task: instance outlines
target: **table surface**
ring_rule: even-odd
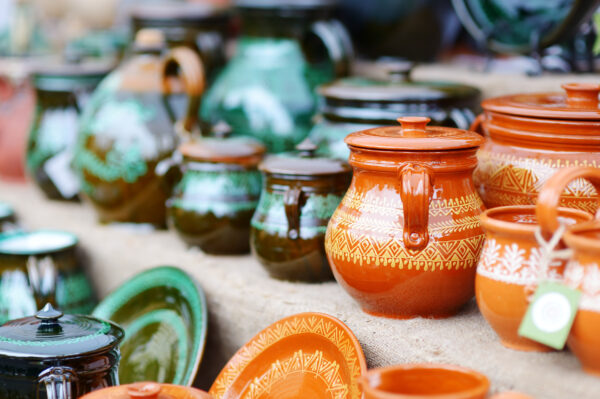
[[[290,283],[273,280],[251,256],[210,256],[186,247],[173,232],[137,230],[121,226],[98,225],[93,210],[86,204],[47,201],[38,189],[31,184],[0,182],[0,200],[11,203],[15,208],[19,218],[27,228],[46,228],[67,230],[77,234],[91,259],[90,272],[99,295],[103,296],[140,271],[157,265],[177,265],[192,274],[206,292],[209,314],[209,332],[205,354],[195,385],[207,389],[231,355],[258,332],[279,319],[295,313],[313,311],[330,314],[344,321],[354,332],[361,343],[370,368],[400,363],[429,362],[450,363],[472,368],[484,373],[491,379],[493,391],[518,390],[540,398],[598,398],[600,394],[600,378],[586,375],[573,355],[565,351],[544,354],[519,352],[504,348],[480,314],[473,300],[455,317],[439,320],[422,319],[394,320],[374,317],[363,313],[355,302],[334,282],[319,284]],[[597,76],[546,76],[534,78],[496,74],[489,76],[475,71],[432,66],[418,68],[413,75],[419,78],[449,78],[481,86],[485,95],[497,95],[512,91],[559,91],[560,83],[567,81],[597,81]]]

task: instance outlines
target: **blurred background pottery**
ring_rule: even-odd
[[[388,60],[375,63],[372,69],[380,69],[388,74],[387,78],[363,77],[358,76],[341,79],[329,84],[319,87],[318,92],[320,96],[320,117],[312,129],[309,136],[312,141],[319,146],[319,154],[347,160],[350,152],[344,141],[345,137],[353,132],[375,127],[395,124],[398,116],[422,116],[431,118],[431,125],[453,127],[468,129],[480,108],[480,91],[473,87],[456,83],[433,81],[416,81],[411,79],[410,74],[414,64],[410,62],[397,60]]]
[[[510,205],[533,205],[545,181],[561,168],[572,166],[583,166],[600,167],[600,111],[598,107],[598,97],[600,85],[592,84],[575,83],[562,85],[567,94],[555,93],[519,94],[487,99],[482,102],[484,113],[478,117],[473,126],[473,130],[481,129],[488,138],[478,153],[479,164],[473,176],[477,188],[486,206],[491,207]],[[562,195],[561,206],[583,210],[593,214],[597,208],[597,191],[588,182],[574,181]]]
[[[481,223],[487,237],[477,269],[475,289],[478,306],[483,316],[498,335],[502,344],[508,348],[525,351],[552,351],[552,348],[519,335],[518,331],[524,316],[530,304],[530,299],[542,279],[561,280],[567,260],[556,259],[552,262],[546,276],[540,274],[543,251],[535,236],[536,230],[545,225],[538,222],[535,205],[521,205],[519,206],[503,206],[487,210],[481,216]],[[570,225],[591,220],[591,215],[580,210],[559,208],[558,213],[561,222]],[[553,231],[544,230],[544,234],[551,237]],[[559,249],[565,249],[561,240]]]
[[[324,241],[327,225],[349,184],[351,176],[351,169],[345,162],[315,156],[316,146],[307,140],[297,146],[297,153],[274,155],[266,158],[259,168],[263,173],[263,186],[257,210],[253,216],[250,241],[252,252],[273,278],[296,281],[323,281],[332,279],[331,271],[325,254]]]
[[[34,180],[49,199],[75,200],[79,191],[79,182],[72,168],[73,153],[77,138],[79,115],[94,89],[112,68],[112,64],[86,63],[45,63],[35,68],[32,79],[36,92],[36,111],[32,122],[27,152],[27,167]]]
[[[207,79],[210,83],[216,74],[222,69],[226,62],[225,48],[226,40],[230,33],[231,23],[231,14],[227,8],[213,6],[207,3],[197,3],[164,1],[160,2],[139,4],[131,9],[131,22],[133,35],[145,28],[159,29],[163,34],[168,48],[174,48],[180,46],[187,46],[196,51],[202,60],[206,73]]]
[[[130,279],[106,297],[93,311],[93,316],[118,323],[125,329],[125,338],[120,346],[122,356],[119,371],[119,381],[124,384],[147,381],[190,386],[194,380],[204,351],[207,331],[207,314],[206,301],[203,291],[193,278],[179,268],[163,266],[144,271]]]
[[[270,152],[290,151],[308,135],[317,104],[314,89],[319,85],[348,74],[352,57],[352,47],[344,27],[332,17],[335,0],[237,0],[235,4],[241,17],[242,29],[235,55],[218,77],[203,99],[201,114],[204,120],[211,123],[224,121],[231,125],[235,134],[249,135],[262,141]]]
[[[10,232],[0,234],[0,322],[32,315],[45,304],[49,302],[66,313],[77,313],[88,314],[94,308],[96,301],[92,286],[86,274],[83,254],[78,247],[78,238],[71,234],[59,231],[39,230],[30,232]]]
[[[152,382],[143,382],[139,383],[124,385],[117,387],[107,388],[85,395],[81,399],[172,399],[210,399],[213,397],[205,392],[197,389],[167,384],[160,384]]]
[[[482,137],[473,132],[452,128],[428,127],[429,117],[404,117],[398,119],[402,127],[391,126],[371,129],[351,134],[345,140],[351,151],[349,160],[354,172],[352,183],[328,225],[325,243],[328,258],[336,279],[367,313],[392,318],[433,317],[447,317],[456,313],[474,294],[475,269],[484,241],[484,235],[480,225],[479,216],[484,208],[472,181],[472,173],[477,164],[476,151],[483,141]]]
[[[123,337],[123,330],[115,324],[88,316],[76,315],[65,315],[48,304],[34,316],[11,321],[0,327],[0,395],[4,398],[73,399],[89,392],[109,386],[118,385],[119,381],[117,375],[120,356],[118,346]]]
[[[454,45],[461,28],[460,23],[452,8],[450,0],[341,0],[338,13],[341,20],[349,29],[353,41],[359,54],[368,58],[374,59],[384,56],[393,56],[406,58],[411,60],[431,62],[438,58],[442,53]]]
[[[154,173],[157,163],[171,155],[181,140],[187,139],[194,128],[201,94],[204,87],[203,69],[197,54],[188,48],[180,47],[163,56],[164,38],[158,30],[141,30],[136,38],[134,55],[106,77],[96,90],[85,108],[81,118],[74,163],[79,177],[82,192],[94,206],[101,222],[147,223],[159,227],[166,226],[166,213],[165,202],[169,194],[161,184],[161,178]],[[165,97],[173,91],[182,92],[183,86],[187,95],[188,104],[184,111],[177,112]],[[178,65],[181,79],[171,78]],[[185,114],[184,119],[176,123],[175,118],[176,113]]]
[[[169,223],[187,244],[200,247],[205,253],[220,254],[236,254],[249,252],[250,222],[257,205],[261,190],[261,175],[257,167],[266,149],[259,141],[244,137],[230,138],[225,137],[230,130],[228,126],[217,127],[221,132],[214,133],[222,137],[200,139],[188,142],[179,147],[179,151],[183,157],[181,168],[182,178],[175,187],[171,197],[167,203]]]
[[[244,345],[228,362],[217,377],[209,392],[215,399],[288,398],[333,399],[343,398],[352,399],[362,399],[362,391],[359,386],[358,379],[367,370],[366,362],[361,346],[352,331],[341,320],[325,314],[309,312],[293,315],[279,320],[260,332]]]
[[[479,44],[499,53],[530,53],[539,51],[551,45],[574,36],[582,22],[588,20],[600,4],[599,0],[539,0],[517,1],[495,0],[451,0],[454,8],[464,27]]]
[[[16,221],[16,217],[13,208],[7,203],[0,201],[0,233],[11,231],[17,229]]]

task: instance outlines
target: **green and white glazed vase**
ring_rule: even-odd
[[[181,166],[182,178],[174,188],[172,196],[167,202],[169,223],[187,244],[201,248],[204,252],[214,254],[239,254],[249,252],[250,221],[257,206],[261,190],[261,174],[257,167],[265,151],[265,147],[257,141],[249,138],[219,138],[205,138],[183,144],[178,151],[182,156]]]
[[[259,168],[263,173],[263,187],[257,209],[252,218],[250,243],[253,254],[272,277],[283,280],[315,282],[331,280],[333,276],[326,257],[324,246],[324,238],[329,220],[341,201],[349,185],[351,178],[351,169],[344,161],[317,157],[313,154],[317,148],[307,140],[297,146],[298,152],[294,154],[284,154],[268,156]]]
[[[0,323],[17,318],[34,315],[45,303],[50,303],[67,313],[89,314],[96,304],[96,297],[85,269],[85,258],[78,246],[78,238],[67,232],[39,230],[31,232],[9,232],[0,234]]]
[[[100,82],[111,70],[111,65],[103,64],[74,63],[40,66],[34,71],[33,82],[36,93],[36,107],[29,138],[26,160],[29,173],[49,199],[72,200],[76,199],[79,192],[79,182],[72,166],[73,154],[77,138],[79,115],[93,91]]]
[[[195,126],[200,96],[204,87],[202,65],[196,53],[185,47],[176,48],[165,55],[160,55],[163,48],[162,35],[158,31],[143,30],[138,33],[135,45],[135,55],[110,74],[100,85],[91,98],[81,117],[74,163],[81,185],[81,191],[97,210],[101,222],[145,223],[161,228],[166,226],[166,212],[165,203],[169,192],[163,187],[160,177],[155,174],[155,167],[161,160],[170,157],[179,144]],[[175,122],[175,115],[185,113],[171,106],[167,96],[173,86],[177,92],[177,86],[184,86],[189,101],[183,122]],[[178,65],[181,79],[170,76]]]
[[[264,142],[269,152],[290,151],[308,135],[317,106],[317,100],[314,90],[317,86],[347,74],[352,53],[350,41],[342,25],[331,18],[334,2],[330,0],[303,2],[288,0],[238,0],[236,4],[242,20],[242,35],[238,42],[236,53],[208,91],[202,103],[201,118],[210,123],[224,121],[231,125],[235,134],[247,135]]]

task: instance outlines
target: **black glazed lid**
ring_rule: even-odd
[[[117,346],[124,336],[124,331],[118,326],[110,322],[88,316],[78,315],[65,315],[48,304],[34,316],[27,317],[10,321],[0,327],[0,355],[5,357],[42,359],[53,358],[65,358],[107,351]]]
[[[340,160],[315,156],[315,152],[318,148],[308,138],[301,143],[297,145],[295,153],[285,153],[269,156],[259,165],[259,169],[264,172],[270,174],[293,176],[321,176],[350,174],[351,170],[350,166],[345,162]]]
[[[415,81],[410,78],[410,73],[414,64],[405,62],[390,62],[382,66],[388,71],[388,79],[377,79],[362,77],[354,77],[344,78],[322,86],[318,88],[318,92],[322,98],[321,113],[329,117],[354,120],[365,120],[375,122],[386,122],[394,124],[399,115],[414,115],[435,117],[434,112],[445,112],[453,109],[468,108],[475,111],[479,106],[481,93],[477,88],[463,84],[439,81]]]

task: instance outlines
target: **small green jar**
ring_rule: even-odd
[[[324,246],[325,231],[330,218],[342,199],[350,183],[351,171],[350,166],[340,160],[315,157],[316,146],[307,140],[297,146],[297,154],[284,154],[267,157],[259,167],[263,174],[263,188],[257,209],[252,219],[251,242],[252,252],[272,277],[284,280],[315,282],[331,280],[333,276],[326,257]]]
[[[31,232],[10,232],[0,234],[0,324],[13,319],[32,315],[46,303],[51,303],[67,313],[78,313],[87,314],[91,312],[96,304],[96,298],[91,284],[85,272],[83,262],[84,258],[78,246],[78,238],[68,232],[39,230]]]
[[[184,144],[178,149],[183,157],[181,168],[182,178],[175,187],[172,197],[167,201],[169,223],[189,245],[200,247],[204,252],[214,254],[239,254],[249,252],[250,221],[257,205],[261,189],[261,175],[257,168],[266,148],[257,141],[247,138],[231,138],[217,137],[198,140]]]
[[[0,201],[0,233],[6,232],[18,229],[16,223],[16,219],[15,214],[13,208],[8,204]]]
[[[33,74],[33,81],[37,100],[35,113],[31,128],[26,159],[28,169],[34,180],[49,199],[70,200],[78,199],[79,183],[71,165],[77,134],[79,115],[93,91],[100,82],[111,70],[112,64],[84,63],[62,64],[39,66]]]

